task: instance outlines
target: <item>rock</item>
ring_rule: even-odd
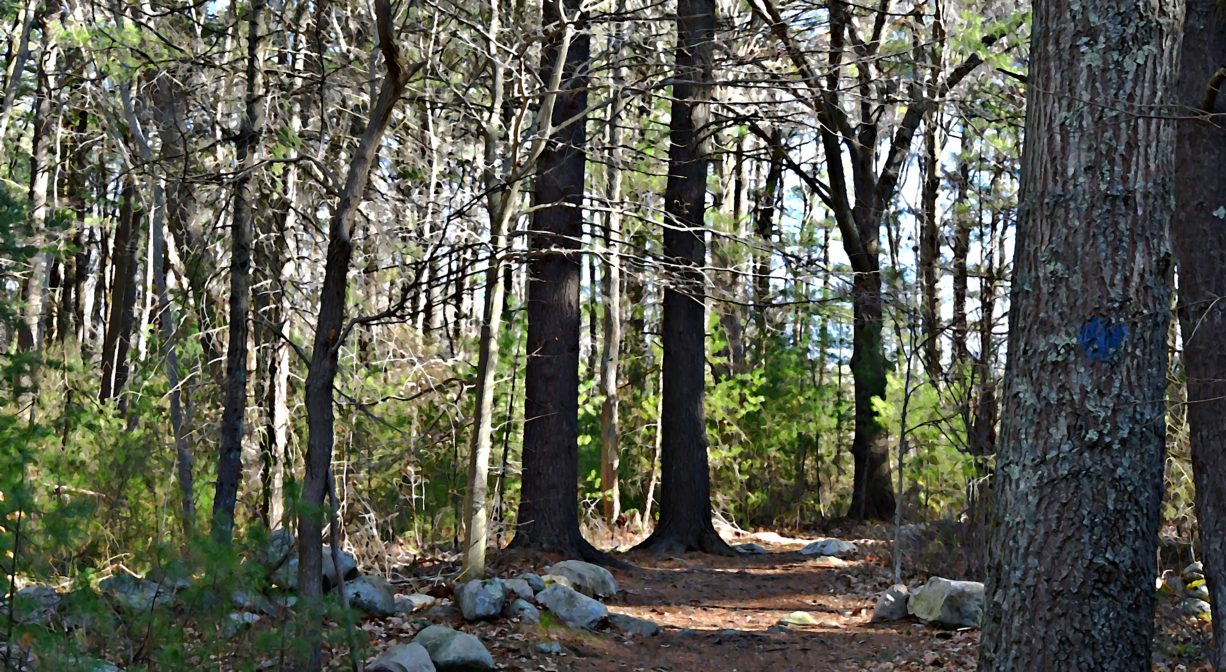
[[[525,600],[530,601],[534,599],[535,591],[527,580],[520,578],[515,578],[502,581],[508,597],[512,595]]]
[[[365,668],[369,672],[433,672],[437,669],[425,647],[417,643],[411,643],[406,645],[396,645],[391,647]]]
[[[223,637],[230,638],[249,628],[260,620],[260,616],[256,614],[248,612],[230,612],[222,625]]]
[[[439,625],[431,625],[419,632],[413,641],[426,649],[431,659],[439,672],[483,672],[494,667],[492,656],[477,637]]]
[[[423,615],[427,618],[438,620],[450,620],[461,616],[460,610],[452,604],[449,603],[445,604],[436,604],[428,608]]]
[[[146,578],[157,583],[164,589],[174,593],[191,587],[193,582],[191,576],[183,566],[176,563],[153,569],[147,574]]]
[[[818,625],[818,621],[810,613],[802,611],[795,611],[778,620],[778,625],[789,626],[813,626]]]
[[[561,654],[563,650],[561,645],[556,642],[543,642],[535,645],[534,650],[539,653],[547,655],[557,655]]]
[[[978,582],[968,581],[955,581],[938,577],[931,577],[927,583],[914,591],[907,603],[907,612],[926,622],[956,627],[978,627],[982,619],[984,608],[984,585]]]
[[[1200,599],[1192,598],[1186,598],[1180,602],[1180,611],[1187,616],[1207,621],[1211,619],[1211,607],[1208,602]]]
[[[437,600],[432,596],[420,593],[415,593],[408,595],[395,595],[394,600],[395,608],[398,613],[406,614],[415,612],[433,605]]]
[[[593,597],[607,597],[615,595],[618,589],[616,581],[612,574],[607,569],[593,564],[575,560],[567,560],[555,564],[547,568],[548,572],[555,576],[563,576],[570,580],[574,589],[586,595]]]
[[[907,605],[911,594],[905,584],[895,584],[878,596],[870,622],[884,622],[900,620],[908,616]]]
[[[271,615],[275,615],[277,609],[264,595],[241,588],[238,588],[231,591],[231,601],[234,606],[241,610],[248,611],[259,611]]]
[[[853,543],[838,539],[828,538],[824,538],[813,541],[808,544],[800,551],[803,555],[830,556],[840,558],[845,558],[853,556],[858,553],[858,547]]]
[[[823,556],[812,556],[811,564],[821,567],[840,568],[844,568],[850,566],[852,563],[834,556]]]
[[[288,590],[297,590],[298,570],[299,561],[297,555],[292,555],[279,564],[270,576],[270,582],[277,587]]]
[[[396,613],[395,601],[391,587],[386,581],[379,577],[369,576],[363,576],[350,581],[346,581],[344,585],[344,593],[351,606],[357,608],[366,613],[376,616],[390,616]]]
[[[297,596],[289,594],[278,594],[271,597],[269,602],[277,611],[290,609],[294,607],[298,600]]]
[[[573,582],[568,577],[559,575],[547,574],[541,577],[544,584],[547,587],[554,585],[561,585],[568,588],[574,589],[575,587]]]
[[[661,631],[661,627],[657,624],[651,621],[624,614],[613,613],[608,616],[608,621],[611,627],[625,634],[648,637],[658,635]]]
[[[504,615],[510,618],[518,618],[522,622],[532,624],[538,624],[540,621],[540,612],[536,607],[527,601],[521,598],[516,598],[508,603],[504,609]]]
[[[1199,561],[1187,565],[1183,570],[1182,574],[1185,578],[1192,579],[1196,579],[1203,578],[1203,563]]]
[[[125,609],[140,612],[149,611],[156,606],[164,606],[171,603],[173,597],[172,592],[153,582],[137,578],[127,574],[116,574],[100,582],[99,589],[102,594]]]
[[[324,545],[322,548],[322,575],[324,579],[324,584],[326,588],[334,585],[334,566],[332,554],[330,546]],[[342,550],[339,552],[340,566],[342,577],[347,580],[355,578],[358,576],[356,560],[354,556],[346,551]]]
[[[501,612],[505,604],[506,593],[503,582],[497,578],[487,580],[472,580],[462,584],[455,591],[455,600],[464,619],[468,621],[489,620],[496,618]]]
[[[755,543],[743,543],[731,546],[739,553],[747,555],[761,555],[768,554],[768,551],[760,545]]]
[[[256,553],[256,560],[262,565],[270,569],[276,569],[296,553],[296,540],[292,530],[280,528],[269,533],[263,545]]]
[[[14,619],[17,623],[26,624],[49,625],[56,616],[60,608],[62,597],[55,589],[45,586],[28,586],[16,591],[13,602],[13,611]],[[7,606],[3,611],[7,617]]]
[[[534,593],[542,591],[547,587],[545,582],[542,577],[534,573],[526,572],[518,575],[516,578],[526,582]]]
[[[1186,595],[1188,597],[1194,598],[1207,601],[1209,598],[1209,591],[1207,587],[1204,583],[1198,583],[1198,584],[1188,589]]]
[[[553,584],[537,595],[538,602],[546,607],[568,625],[580,628],[593,628],[609,615],[605,605],[579,592],[558,584]]]

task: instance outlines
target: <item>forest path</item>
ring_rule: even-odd
[[[614,571],[622,591],[607,602],[610,611],[651,620],[664,627],[662,634],[652,637],[629,637],[613,632],[585,633],[558,627],[528,629],[510,640],[499,638],[508,647],[493,654],[507,669],[606,672],[618,671],[809,672],[820,670],[973,670],[979,633],[942,630],[907,621],[870,625],[874,596],[891,584],[891,570],[862,543],[859,555],[850,561],[818,560],[798,553],[805,541],[766,534],[735,541],[750,541],[765,547],[768,554],[718,557],[695,554],[678,557],[627,556],[636,568]],[[544,656],[523,645],[552,639],[563,645],[563,656]],[[779,620],[798,610],[811,614],[818,625],[779,627]]]

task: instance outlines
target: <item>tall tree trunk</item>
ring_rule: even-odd
[[[101,401],[107,401],[120,396],[126,384],[129,369],[128,354],[131,344],[137,288],[138,254],[140,246],[139,224],[145,215],[136,201],[136,191],[132,176],[128,176],[123,179],[121,203],[112,246],[113,279],[108,302],[108,316],[102,348],[102,377],[99,396]],[[119,405],[122,410],[125,405],[121,400]]]
[[[1195,482],[1197,518],[1205,571],[1213,613],[1213,647],[1209,655],[1215,669],[1226,669],[1226,459],[1221,440],[1226,434],[1226,352],[1221,345],[1226,333],[1226,278],[1220,265],[1226,255],[1226,164],[1226,133],[1220,120],[1226,112],[1226,97],[1220,93],[1226,77],[1226,16],[1216,0],[1188,0],[1177,100],[1189,114],[1217,114],[1218,122],[1205,118],[1178,122],[1176,178],[1176,212],[1170,232],[1179,262],[1180,289],[1179,314],[1187,379],[1187,419]]]
[[[16,97],[29,55],[29,42],[32,31],[38,18],[38,8],[45,3],[38,0],[29,0],[25,3],[21,23],[21,29],[12,58],[7,64],[4,92],[3,97],[0,101],[0,139],[6,137]]]
[[[966,200],[969,189],[969,155],[961,164],[953,210],[954,239],[952,246],[952,273],[953,295],[951,331],[952,348],[951,359],[951,368],[959,375],[966,375],[961,369],[969,357],[967,345],[968,330],[967,309],[968,275],[968,260],[970,245],[971,226],[960,207]],[[968,141],[973,143],[974,139],[972,135]]]
[[[264,0],[253,0],[250,9],[247,40],[246,109],[237,143],[237,158],[239,173],[236,179],[231,227],[230,293],[225,393],[220,433],[218,472],[212,516],[212,536],[216,542],[228,545],[232,538],[238,489],[242,478],[242,447],[247,390],[247,370],[251,288],[251,269],[253,226],[257,184],[252,173],[256,164],[256,154],[263,123],[262,66],[260,48],[262,11],[265,5]]]
[[[853,298],[853,345],[850,364],[854,389],[854,431],[851,451],[853,458],[853,494],[849,511],[850,516],[863,519],[888,519],[893,513],[895,504],[893,489],[890,483],[889,448],[885,440],[885,431],[873,406],[873,398],[885,398],[887,381],[884,351],[881,277],[877,254],[873,254],[861,261],[873,270],[855,273],[852,284]]]
[[[935,384],[942,379],[942,370],[940,355],[940,321],[937,271],[940,258],[939,229],[937,207],[940,185],[940,163],[937,139],[938,122],[935,114],[929,117],[925,124],[923,165],[924,177],[922,188],[922,212],[919,257],[922,302],[921,306],[923,343],[922,348],[924,364],[929,378]]]
[[[663,376],[661,428],[662,436],[660,521],[651,535],[639,547],[658,553],[678,553],[692,550],[725,555],[734,553],[713,528],[710,498],[710,481],[704,408],[705,368],[705,203],[708,168],[707,141],[715,30],[715,4],[713,0],[679,0],[677,19],[678,42],[670,126],[669,167],[665,196],[664,256],[673,276],[665,291],[663,311]]]
[[[767,306],[770,300],[770,280],[775,220],[783,184],[782,176],[785,159],[782,133],[777,128],[772,134],[770,144],[771,158],[764,185],[759,193],[753,216],[757,244],[762,247],[754,252],[754,319],[756,327],[756,349],[759,362],[765,353],[770,335],[770,326]]]
[[[620,65],[614,68],[610,84],[610,103],[607,121],[609,150],[606,224],[604,233],[605,265],[601,290],[604,305],[603,324],[603,351],[600,361],[599,389],[602,396],[601,415],[601,469],[602,513],[611,524],[616,524],[621,512],[619,473],[620,461],[618,375],[621,340],[621,258],[622,141],[621,120],[624,108],[622,87],[625,79],[625,67]],[[624,22],[618,22],[610,39],[609,49],[610,59],[620,59],[625,39]],[[618,2],[619,14],[625,11],[625,0]]]
[[[301,599],[313,608],[304,612],[303,635],[307,650],[295,661],[294,669],[300,672],[316,672],[321,669],[322,625],[314,608],[322,593],[322,525],[324,518],[324,500],[330,480],[334,429],[333,386],[338,363],[338,354],[348,330],[345,320],[349,268],[352,254],[355,219],[384,135],[396,104],[415,68],[406,69],[400,62],[392,22],[392,11],[388,0],[374,0],[379,42],[387,72],[381,83],[362,137],[350,163],[343,190],[330,222],[329,239],[310,364],[305,387],[308,430],[306,466],[298,524],[299,588]]]
[[[543,5],[542,22],[547,32],[560,36],[548,44],[543,55],[543,81],[552,81],[562,60],[561,92],[553,106],[551,128],[570,124],[554,130],[537,166],[529,246],[530,254],[527,304],[528,326],[526,353],[522,489],[513,546],[551,550],[572,556],[597,559],[597,552],[581,537],[578,518],[578,404],[580,337],[580,270],[586,152],[586,117],[590,34],[583,26],[585,19],[580,0],[547,0]]]
[[[1170,291],[1170,255],[1166,234],[1173,208],[1174,124],[1167,116],[1147,113],[1168,104],[1175,87],[1183,3],[1124,0],[1086,4],[1061,0],[1035,2],[1022,173],[1002,427],[998,450],[994,517],[979,670],[1149,670],[1154,621],[1157,536],[1162,497],[1165,414],[1164,400]],[[1086,106],[1087,92],[1112,105]]]

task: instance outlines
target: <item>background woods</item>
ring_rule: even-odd
[[[993,516],[1006,520],[992,496],[1000,430],[1002,464],[1017,463],[1024,430],[1000,418],[1031,388],[1006,375],[1006,357],[1035,356],[1022,329],[1060,330],[1014,305],[1055,250],[1043,233],[1018,234],[1021,184],[1051,162],[1022,156],[1028,86],[1038,77],[1072,96],[1082,84],[1058,77],[1069,62],[1031,31],[1041,8],[1005,0],[746,0],[602,0],[208,1],[0,0],[0,387],[0,540],[8,599],[28,584],[83,588],[120,577],[191,576],[201,611],[224,585],[254,586],[267,579],[248,559],[296,546],[279,579],[304,602],[252,636],[251,660],[270,656],[302,670],[354,662],[369,633],[355,627],[347,589],[340,605],[315,599],[347,580],[342,549],[370,576],[486,576],[488,550],[511,548],[619,566],[614,550],[735,555],[728,529],[808,529],[834,519],[880,541],[944,529],[939,547],[907,554],[906,573],[984,580]],[[1146,394],[1165,385],[1167,403],[1135,393],[1167,430],[1149,436],[1132,475],[1150,494],[1137,534],[1161,539],[1159,569],[1201,558],[1195,532],[1221,526],[1213,470],[1216,297],[1210,227],[1220,218],[1204,171],[1222,142],[1213,77],[1221,56],[1214,3],[1191,1],[1179,84],[1156,84],[1155,104],[1168,104],[1167,88],[1197,123],[1155,133],[1154,175],[1134,170],[1127,192],[1174,191],[1173,243],[1182,264],[1174,300],[1168,284],[1116,302],[1152,314],[1136,379]],[[207,655],[232,655],[233,639],[149,625],[107,643],[43,628],[46,649],[155,669],[182,669]],[[1162,230],[1135,232],[1158,278],[1171,266]],[[1106,318],[1087,327],[1103,358],[1114,356],[1120,326]],[[1205,540],[1209,585],[1222,603],[1222,544]],[[1085,453],[1104,474],[1132,464]],[[1034,368],[1034,389],[1060,377]],[[1016,504],[1020,486],[1007,479],[1000,491]],[[1172,46],[1179,18],[1160,18]]]

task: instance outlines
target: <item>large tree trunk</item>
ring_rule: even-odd
[[[322,591],[322,525],[324,517],[324,498],[329,489],[334,431],[333,387],[340,349],[347,334],[345,321],[348,272],[352,255],[355,219],[383,138],[396,104],[415,68],[406,69],[402,66],[394,39],[391,8],[388,0],[374,0],[379,42],[387,71],[372,105],[366,128],[350,162],[343,190],[330,222],[329,239],[310,364],[305,387],[308,430],[306,465],[298,523],[299,589],[301,598],[310,608],[304,611],[303,634],[306,649],[294,662],[293,668],[299,672],[316,672],[321,669],[322,625],[317,608]]]
[[[48,189],[51,172],[50,149],[55,140],[53,130],[57,114],[56,103],[54,99],[58,49],[50,34],[49,17],[40,17],[43,42],[38,63],[38,78],[34,108],[33,132],[30,161],[29,212],[30,233],[38,248],[44,246],[48,211]],[[30,267],[23,290],[24,306],[24,318],[18,328],[18,347],[26,353],[41,348],[46,329],[46,314],[45,297],[48,287],[47,277],[50,265],[49,253],[39,250],[30,257]]]
[[[854,383],[854,432],[851,450],[854,462],[853,477],[853,495],[848,515],[856,518],[887,519],[893,515],[895,503],[894,492],[890,482],[889,448],[883,428],[873,404],[873,398],[884,398],[886,393],[886,365],[884,356],[881,276],[878,268],[871,272],[856,272],[853,281],[853,345],[850,364]],[[865,260],[873,266],[877,264],[876,254]]]
[[[924,178],[922,189],[922,209],[921,232],[919,244],[919,265],[922,302],[921,307],[923,344],[922,348],[924,364],[929,378],[935,385],[942,379],[942,367],[940,357],[940,302],[938,292],[938,267],[940,259],[939,230],[937,203],[940,186],[940,159],[938,154],[937,131],[938,124],[935,113],[925,123],[923,164]]]
[[[120,396],[127,380],[129,368],[128,359],[134,319],[138,262],[137,252],[140,248],[139,224],[144,215],[136,200],[136,192],[132,176],[123,179],[122,199],[113,241],[112,263],[113,277],[108,304],[108,317],[102,349],[102,377],[99,396],[101,401],[107,401]]]
[[[1144,113],[1167,105],[1175,83],[1182,2],[1116,1],[1089,4],[1060,0],[1035,2],[1023,160],[1002,427],[998,450],[986,612],[980,656],[980,670],[1149,670],[1155,607],[1156,544],[1162,496],[1165,419],[1164,399],[1170,292],[1170,262],[1166,231],[1172,215],[1174,134],[1169,116]],[[1112,104],[1087,106],[1086,95]]]
[[[543,57],[544,82],[552,80],[560,53],[564,59],[561,88],[552,112],[552,125],[573,122],[554,132],[537,165],[533,212],[529,242],[530,254],[527,304],[528,326],[526,353],[522,491],[513,546],[552,550],[578,557],[596,557],[596,552],[581,536],[578,523],[578,401],[580,337],[580,254],[586,151],[585,110],[587,106],[587,74],[590,46],[590,33],[560,28],[562,19],[581,16],[580,0],[547,0],[543,6],[543,26],[561,36],[546,47]]]
[[[1180,266],[1179,320],[1184,341],[1184,362],[1187,374],[1187,417],[1196,491],[1196,508],[1205,574],[1213,610],[1213,646],[1210,657],[1216,670],[1226,669],[1226,457],[1222,442],[1226,432],[1226,352],[1221,345],[1226,335],[1226,277],[1220,265],[1226,257],[1226,136],[1220,118],[1226,111],[1226,97],[1220,92],[1226,73],[1226,15],[1216,0],[1189,0],[1177,97],[1188,114],[1217,114],[1219,121],[1204,119],[1179,121],[1178,126],[1176,177],[1176,213],[1170,230]]]
[[[650,537],[638,547],[658,553],[678,553],[691,550],[720,554],[734,553],[714,530],[710,500],[710,481],[704,408],[705,368],[705,204],[708,161],[706,145],[708,106],[712,85],[712,63],[715,22],[714,0],[679,0],[677,20],[678,43],[670,127],[669,170],[665,196],[664,256],[673,276],[665,291],[663,311],[663,377],[661,426],[662,440],[660,521]]]
[[[239,170],[235,185],[231,231],[230,290],[225,392],[220,434],[218,471],[212,517],[212,537],[218,543],[229,544],[232,538],[238,489],[242,476],[242,447],[247,391],[247,372],[253,226],[257,184],[252,173],[256,164],[256,151],[263,124],[262,64],[260,60],[261,16],[265,3],[260,0],[251,3],[247,37],[246,108],[237,143],[237,159]]]

